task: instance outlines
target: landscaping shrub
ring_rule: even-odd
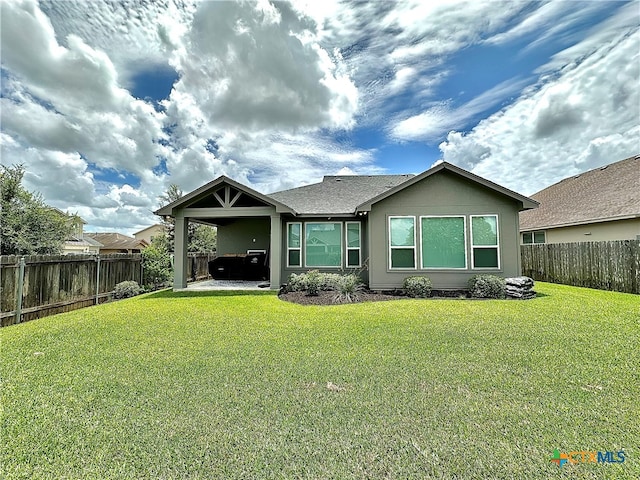
[[[428,277],[424,276],[413,276],[405,278],[403,284],[403,288],[406,294],[411,297],[418,298],[425,298],[431,295],[432,286],[432,282]]]
[[[337,275],[340,279],[335,280],[335,286],[336,294],[332,300],[336,303],[352,303],[358,299],[359,295],[364,289],[364,284],[359,276],[355,274],[342,275],[332,274]]]
[[[143,291],[137,282],[133,281],[124,281],[117,284],[114,289],[113,294],[114,299],[122,299],[132,297],[141,294]]]
[[[365,289],[365,285],[357,274],[351,274],[343,275],[335,273],[326,273],[315,270],[311,270],[305,273],[297,274],[294,273],[290,275],[285,290],[287,292],[299,292],[304,291],[310,296],[318,296],[320,291],[336,291],[337,293],[334,299],[335,303],[349,303],[356,300],[359,292]]]
[[[309,296],[316,296],[319,294],[320,288],[323,282],[323,278],[321,273],[317,270],[311,270],[305,274],[305,290]]]
[[[156,289],[161,287],[166,283],[171,280],[173,273],[170,254],[163,248],[153,243],[142,251],[143,283],[151,289]]]
[[[474,298],[483,298],[504,299],[506,288],[505,281],[503,278],[493,275],[480,274],[482,275],[475,275],[469,279],[468,284],[470,295]]]
[[[320,290],[325,291],[330,291],[337,290],[342,281],[344,276],[336,273],[320,273],[321,277],[320,286]]]

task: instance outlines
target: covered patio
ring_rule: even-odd
[[[187,287],[187,260],[188,226],[189,221],[218,227],[218,256],[232,255],[244,255],[257,250],[265,253],[269,268],[268,282],[271,289],[279,288],[281,281],[282,245],[282,213],[294,213],[290,207],[236,182],[228,177],[222,176],[156,211],[157,216],[172,216],[175,220],[174,243],[174,290],[192,289],[197,287]],[[205,288],[212,288],[222,284],[212,283]]]

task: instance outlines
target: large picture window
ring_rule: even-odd
[[[301,262],[301,223],[287,223],[287,267],[301,267],[302,263]]]
[[[416,253],[415,217],[398,217],[389,217],[390,261],[390,268],[395,269],[413,269],[417,266],[415,261]]]
[[[499,253],[498,222],[497,215],[471,215],[471,222],[472,252],[473,268],[499,268]]]
[[[347,253],[346,258],[346,267],[361,267],[361,226],[360,222],[346,222],[346,249]]]
[[[342,267],[342,224],[339,222],[335,223],[323,222],[321,223],[305,223],[305,242],[304,246],[305,252],[305,267]]]
[[[434,268],[458,268],[463,269],[467,267],[466,254],[466,232],[464,216],[444,216],[442,217],[421,217],[421,265],[423,269]]]

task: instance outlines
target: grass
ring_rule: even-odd
[[[98,306],[1,329],[2,429],[0,464],[5,478],[125,479],[130,478],[478,478],[606,478],[640,478],[640,300],[638,296],[540,283],[536,289],[543,295],[532,301],[407,300],[323,307],[291,305],[272,295],[231,295],[226,292],[193,294],[162,292]],[[576,463],[559,467],[549,461],[554,451],[625,451],[626,461],[618,464]]]

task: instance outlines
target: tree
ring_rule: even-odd
[[[190,234],[188,246],[188,252],[193,253],[207,253],[215,251],[217,247],[217,229],[211,226],[202,224],[189,224],[194,226],[193,231],[189,228],[189,234]]]
[[[0,166],[0,189],[1,193],[0,214],[0,254],[5,255],[56,254],[61,253],[64,242],[71,235],[73,228],[73,223],[67,215],[45,204],[41,194],[27,191],[22,185],[22,180],[25,172],[24,165],[14,165],[9,167]]]
[[[217,228],[207,225],[188,222],[188,243],[187,250],[191,253],[206,253],[215,251],[217,244]],[[165,193],[158,197],[162,207],[179,199],[183,196],[182,190],[175,184],[170,184]],[[167,233],[168,251],[174,251],[175,228],[175,219],[172,217],[163,217],[163,221]]]
[[[171,257],[167,248],[166,236],[161,235],[154,238],[149,246],[142,251],[143,283],[148,289],[155,289],[162,286],[171,279],[172,273]]]

